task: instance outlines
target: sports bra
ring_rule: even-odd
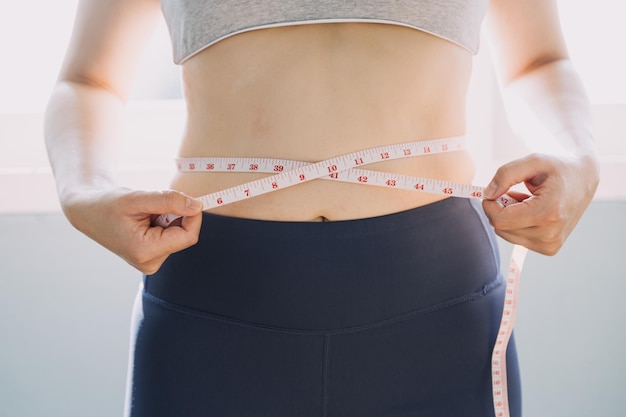
[[[161,0],[162,9],[171,37],[174,62],[179,65],[196,54],[221,40],[237,34],[258,29],[293,25],[317,23],[361,22],[392,24],[418,29],[457,44],[474,54],[478,51],[480,32],[480,28],[489,0],[306,0],[290,1],[268,0]]]

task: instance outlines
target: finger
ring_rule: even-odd
[[[163,229],[150,227],[146,229],[133,246],[129,248],[126,260],[143,272],[150,274],[156,272],[169,255],[187,248],[197,243],[201,226],[202,218],[202,214],[185,217],[180,227]]]
[[[171,213],[182,216],[192,216],[201,212],[202,208],[202,203],[196,199],[179,192],[171,191],[140,192],[134,193],[128,198],[132,198],[131,204],[134,210],[139,211],[144,213],[155,214]]]
[[[158,258],[153,259],[148,262],[141,264],[134,263],[127,260],[130,264],[139,270],[143,273],[147,275],[152,275],[156,273],[167,259],[168,255],[165,255]]]
[[[547,176],[547,172],[551,170],[549,163],[543,156],[533,154],[524,158],[512,161],[500,167],[488,185],[485,190],[485,198],[489,200],[494,200],[506,193],[513,186],[520,183],[524,183],[528,186],[530,191],[533,192],[535,188],[541,185]]]
[[[539,233],[537,229],[533,227],[521,231],[517,231],[514,233],[506,231],[498,230],[495,231],[496,234],[505,240],[511,243],[523,246],[533,251],[544,255],[551,256],[557,254],[563,244],[563,240],[554,240],[540,239],[535,235]]]
[[[503,207],[498,201],[483,200],[483,209],[491,224],[497,230],[510,230],[522,229],[537,226],[542,222],[543,216],[545,209],[542,202],[545,199],[540,196],[533,196],[525,198],[520,202]]]
[[[180,251],[197,243],[202,221],[202,214],[196,214],[196,215],[184,217],[179,227],[161,228],[150,228],[146,230],[147,237],[150,241],[159,243],[152,247],[159,250],[154,256],[158,256],[162,254],[169,254]]]
[[[522,236],[512,233],[508,231],[499,230],[495,229],[495,234],[510,243],[523,246],[529,249],[532,244],[531,240],[526,236]]]
[[[507,190],[506,194],[514,199],[518,202],[522,202],[531,197],[531,195],[524,193],[512,190]]]

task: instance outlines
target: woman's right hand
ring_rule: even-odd
[[[202,202],[175,191],[154,192],[129,190],[124,188],[108,188],[104,189],[90,189],[75,192],[63,199],[63,210],[73,226],[94,240],[121,257],[144,274],[153,274],[158,270],[169,255],[194,245],[198,240],[202,217]],[[184,216],[179,224],[164,228],[152,224],[155,218],[164,213],[170,213]]]

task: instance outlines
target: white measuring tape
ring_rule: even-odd
[[[316,179],[321,179],[408,190],[465,198],[484,198],[484,187],[455,182],[374,171],[362,170],[362,166],[383,161],[462,150],[464,146],[464,136],[453,137],[405,143],[372,148],[343,155],[315,163],[279,159],[223,157],[215,158],[180,158],[176,160],[178,170],[182,172],[233,172],[270,173],[274,175],[199,197],[205,210],[236,202]],[[496,417],[509,417],[509,411],[506,370],[506,351],[513,329],[517,308],[519,279],[527,249],[516,244],[513,249],[507,277],[505,300],[502,317],[491,361],[493,401]],[[156,219],[156,224],[165,227],[180,216],[165,213]],[[498,199],[501,205],[505,206],[518,202],[507,194]]]

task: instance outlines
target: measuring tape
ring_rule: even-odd
[[[451,197],[484,198],[484,187],[448,181],[375,171],[363,170],[361,166],[384,161],[456,151],[464,150],[464,136],[420,141],[377,147],[351,153],[314,163],[290,160],[263,158],[231,158],[227,157],[207,158],[180,158],[176,160],[178,171],[183,172],[231,172],[270,173],[274,175],[199,197],[205,210],[225,205],[282,189],[316,179],[322,179],[445,195]],[[509,417],[509,411],[506,368],[506,351],[513,329],[517,308],[520,275],[527,249],[515,244],[508,271],[503,312],[491,361],[493,402],[496,417]],[[155,220],[156,224],[163,227],[169,226],[172,221],[180,217],[172,214],[162,214]],[[506,194],[497,200],[503,207],[518,202]]]
[[[494,406],[496,417],[509,417],[509,410],[506,365],[506,354],[507,348],[513,329],[516,317],[518,303],[519,285],[522,268],[528,249],[519,245],[514,245],[509,265],[503,310],[502,316],[496,341],[492,354],[491,364],[492,374],[492,389]]]

